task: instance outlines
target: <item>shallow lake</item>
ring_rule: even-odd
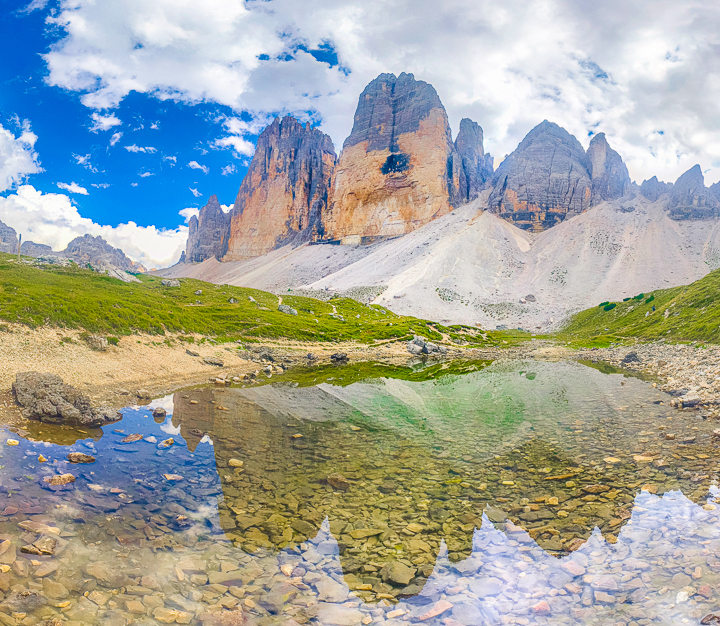
[[[456,363],[422,370],[366,366],[290,372],[251,386],[190,388],[142,406],[124,408],[122,421],[92,432],[34,423],[19,435],[5,430],[0,438],[0,624],[137,624],[184,623],[224,626],[239,624],[443,624],[447,626],[497,624],[695,624],[720,608],[720,508],[716,508],[718,462],[715,423],[698,410],[678,410],[649,382],[579,363],[511,360],[491,363]],[[66,458],[71,451],[94,456],[95,463],[73,465]],[[45,479],[71,473],[75,482],[52,486]],[[151,416],[157,406],[166,410],[166,417]]]

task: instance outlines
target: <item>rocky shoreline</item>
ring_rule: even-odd
[[[135,335],[121,338],[118,346],[109,346],[104,350],[95,350],[79,331],[45,328],[31,329],[18,325],[12,325],[0,333],[2,360],[0,364],[0,421],[10,425],[19,423],[23,419],[9,389],[18,372],[31,371],[60,375],[66,383],[73,385],[89,397],[93,404],[118,409],[131,404],[144,404],[152,398],[172,393],[181,388],[211,382],[245,382],[260,381],[297,367],[368,362],[406,366],[424,362],[434,363],[457,360],[533,359],[551,360],[570,359],[604,363],[644,375],[659,389],[670,394],[669,403],[681,407],[701,408],[711,415],[720,418],[720,346],[701,344],[668,344],[663,342],[576,350],[549,340],[535,340],[502,348],[471,348],[448,345],[431,354],[413,353],[406,342],[388,342],[374,345],[278,341],[259,344],[219,344],[200,335],[188,344],[188,337],[168,337],[163,341],[154,336]]]
[[[669,344],[662,342],[599,349],[581,350],[574,355],[576,359],[608,363],[614,366],[642,374],[654,380],[657,388],[671,395],[670,404],[683,408],[700,408],[713,417],[720,417],[720,346],[709,344]]]

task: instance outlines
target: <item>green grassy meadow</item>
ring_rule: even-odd
[[[417,334],[436,341],[446,338],[456,343],[473,346],[506,345],[520,341],[511,333],[485,333],[479,329],[468,326],[447,327],[430,321],[398,315],[378,305],[367,306],[349,298],[334,298],[327,302],[289,294],[282,294],[282,302],[298,311],[297,317],[278,311],[279,296],[260,290],[208,283],[192,279],[182,279],[180,288],[162,286],[160,277],[139,275],[140,283],[126,283],[81,267],[37,266],[16,261],[14,256],[0,253],[0,321],[23,324],[34,328],[45,325],[113,336],[141,333],[156,334],[201,334],[221,341],[243,339],[251,342],[266,339],[332,342],[355,341],[368,344],[380,341],[406,340]]]
[[[566,327],[558,334],[558,338],[579,345],[595,345],[601,347],[610,343],[631,340],[657,340],[662,339],[675,342],[703,342],[720,343],[720,269],[716,271],[689,285],[640,294],[620,302],[604,302],[595,307],[581,312],[574,316]]]

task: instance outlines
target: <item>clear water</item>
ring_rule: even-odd
[[[431,380],[371,379],[342,386],[336,380],[305,387],[289,379],[246,388],[203,387],[182,391],[144,407],[128,407],[121,422],[93,432],[35,424],[20,437],[5,430],[0,438],[0,624],[147,624],[387,624],[693,624],[716,609],[720,582],[720,526],[715,502],[718,461],[713,422],[700,411],[678,411],[667,406],[668,397],[641,380],[601,372],[581,364],[509,361]],[[71,450],[96,456],[95,464],[75,465],[65,459]],[[76,482],[52,488],[44,477],[72,473]],[[169,416],[154,420],[150,409],[163,405]],[[137,432],[143,440],[123,444],[122,439]],[[38,545],[55,553],[32,555]]]

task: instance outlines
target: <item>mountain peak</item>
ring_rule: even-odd
[[[696,164],[678,178],[672,188],[667,206],[669,217],[676,220],[697,219],[707,219],[720,216],[720,202],[710,190],[705,187],[704,176],[700,167]]]
[[[603,201],[609,201],[617,199],[625,195],[630,188],[631,182],[627,168],[619,154],[610,147],[604,133],[600,132],[593,136],[586,154],[588,163],[588,167],[592,182],[592,190],[591,207]]]
[[[581,213],[591,206],[592,182],[585,151],[577,139],[557,124],[544,120],[530,131],[515,151],[504,160],[496,171],[493,180],[493,188],[489,200],[489,210],[512,222],[521,228],[536,231],[542,231],[564,220],[566,216]]]

